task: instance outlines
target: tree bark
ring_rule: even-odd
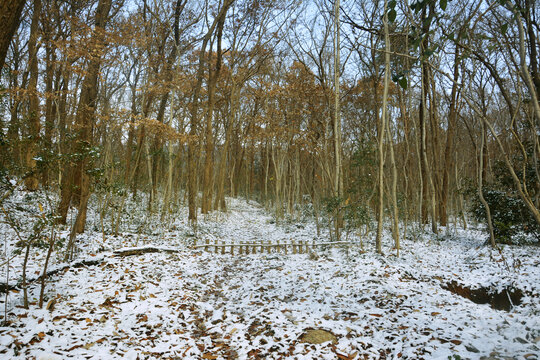
[[[217,57],[215,67],[213,70],[210,60],[209,65],[208,94],[208,105],[206,113],[206,131],[205,136],[206,140],[204,169],[203,176],[203,194],[201,206],[201,212],[204,214],[208,213],[212,207],[213,183],[213,170],[214,164],[213,157],[214,151],[213,128],[213,122],[215,99],[216,86],[220,73],[222,62],[222,37],[226,11],[219,21],[217,27]]]
[[[481,144],[479,147],[480,154],[479,155],[478,178],[478,193],[480,200],[484,207],[486,211],[486,215],[488,223],[488,227],[490,235],[490,244],[492,247],[496,247],[496,244],[494,234],[494,230],[491,215],[490,207],[485,198],[483,194],[484,169],[485,162],[484,155],[484,148],[487,141],[487,132],[485,127],[483,119],[481,129],[482,129],[481,140]]]
[[[56,84],[59,84],[61,75],[59,71],[55,72],[56,54],[53,48],[51,36],[52,29],[47,22],[43,29],[46,52],[45,90],[45,133],[42,143],[42,147],[45,153],[48,154],[52,152],[54,123],[56,111],[56,105],[55,98],[58,88],[53,88],[54,78],[56,75]],[[50,159],[47,154],[45,157],[46,165],[41,169],[42,185],[46,188],[49,184],[49,163]]]
[[[335,0],[334,7],[334,85],[335,89],[334,96],[334,128],[333,126],[334,140],[335,171],[334,178],[334,196],[339,200],[339,204],[336,209],[335,220],[336,241],[340,241],[340,229],[342,225],[341,204],[343,193],[343,186],[341,146],[341,129],[340,86],[340,27],[339,20],[340,0]]]
[[[28,87],[29,97],[28,132],[28,143],[26,144],[25,163],[27,170],[31,174],[25,178],[25,186],[28,191],[37,191],[39,183],[37,171],[37,164],[35,158],[39,141],[40,125],[40,114],[39,97],[37,92],[38,72],[38,62],[37,53],[39,48],[38,44],[39,28],[39,23],[42,5],[40,0],[35,0],[31,25],[30,38],[28,45],[29,59],[29,67],[30,75]]]
[[[23,8],[27,0],[6,0],[1,2],[0,9],[0,70],[3,68],[10,43],[19,25]]]
[[[389,82],[390,62],[390,45],[388,31],[387,2],[385,0],[383,18],[385,38],[385,63],[384,82],[381,118],[379,127],[378,142],[378,199],[377,222],[376,245],[376,250],[378,253],[382,253],[382,235],[384,208],[384,139],[386,128],[386,124]]]
[[[231,140],[238,100],[239,94],[239,90],[234,80],[232,80],[229,103],[229,109],[227,117],[225,121],[225,141],[221,152],[219,166],[217,181],[217,189],[214,204],[214,209],[217,210],[226,211],[226,205],[224,193],[226,173]]]
[[[88,161],[86,152],[88,147],[92,145],[92,136],[95,112],[98,95],[98,81],[103,49],[105,45],[105,41],[103,32],[107,22],[110,10],[112,6],[112,0],[100,0],[97,6],[95,16],[95,27],[93,32],[91,41],[93,53],[90,57],[86,75],[82,84],[79,103],[75,120],[76,132],[74,147],[76,153],[81,154],[82,158],[74,163],[70,171],[73,175],[70,180],[64,186],[67,190],[62,192],[61,205],[69,204],[75,194],[68,189],[75,189],[77,193],[79,208],[76,222],[74,225],[74,232],[79,233],[84,232],[86,221],[87,204],[90,193],[91,182],[87,170]]]
[[[456,47],[454,61],[454,75],[453,73],[454,80],[451,92],[447,131],[447,137],[444,154],[443,178],[442,185],[441,198],[439,210],[439,221],[442,226],[446,226],[448,221],[447,207],[449,191],[449,186],[450,172],[453,167],[453,163],[454,155],[453,155],[455,131],[457,115],[458,90],[459,70],[459,47]]]
[[[192,102],[190,110],[190,128],[188,146],[188,219],[191,224],[195,225],[197,221],[197,207],[196,203],[197,189],[197,170],[199,142],[197,132],[199,125],[199,118],[198,114],[199,108],[199,99],[204,73],[204,69],[206,61],[206,51],[207,45],[220,19],[225,17],[227,10],[235,0],[225,0],[219,12],[214,19],[212,24],[205,35],[199,53],[198,66],[196,78],[197,79],[192,96]]]

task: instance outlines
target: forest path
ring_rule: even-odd
[[[313,224],[309,223],[299,224],[287,223],[282,220],[280,224],[276,223],[275,218],[270,214],[261,206],[253,201],[249,203],[237,200],[231,200],[227,213],[219,213],[215,212],[202,220],[199,224],[198,234],[202,239],[217,240],[221,243],[238,244],[269,242],[275,243],[279,242],[289,241],[293,238],[298,241],[302,240],[307,241],[311,241],[315,238],[316,231]]]
[[[47,354],[48,358],[168,358],[191,359],[303,358],[307,359],[334,358],[354,358],[354,354],[373,359],[398,356],[422,359],[447,358],[448,354],[468,354],[471,358],[498,350],[502,354],[532,353],[534,345],[527,340],[527,326],[519,323],[512,314],[494,310],[485,305],[478,305],[442,290],[435,284],[413,281],[382,259],[370,256],[339,263],[331,259],[314,262],[301,255],[281,257],[253,255],[242,257],[221,256],[202,252],[187,252],[178,254],[153,253],[139,256],[115,257],[102,265],[72,269],[54,278],[56,301],[53,311],[15,309],[14,313],[24,322],[22,327],[2,329],[0,333],[0,350],[15,358],[38,357]],[[329,330],[339,339],[337,344],[310,345],[300,342],[302,334],[312,328]]]
[[[401,259],[382,257],[372,252],[347,255],[337,250],[322,254],[318,261],[310,260],[307,255],[264,254],[237,256],[223,255],[187,249],[176,253],[150,253],[127,257],[110,256],[100,265],[68,269],[50,279],[48,296],[56,300],[51,310],[12,308],[13,326],[0,327],[0,357],[19,359],[36,358],[59,359],[72,358],[183,359],[379,359],[383,358],[446,359],[453,355],[474,359],[491,356],[500,360],[505,356],[534,358],[540,351],[540,318],[537,312],[538,298],[529,298],[513,312],[496,311],[485,305],[479,305],[442,289],[439,280],[446,276],[449,267],[445,261],[453,258],[452,277],[465,279],[472,271],[459,262],[458,252],[467,253],[466,247],[408,243]],[[274,224],[264,210],[244,203],[231,208],[231,212],[217,221],[208,220],[201,223],[201,235],[238,241],[248,241],[258,237],[274,240],[288,237],[307,238],[313,234],[309,224],[303,228],[294,225],[280,226]],[[308,328],[331,331],[337,338],[337,343],[310,344],[300,341]],[[531,277],[530,285],[536,273],[532,265],[523,264],[523,276]]]

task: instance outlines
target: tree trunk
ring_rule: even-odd
[[[220,74],[222,59],[222,51],[221,47],[224,23],[226,13],[225,11],[223,18],[220,19],[217,26],[217,57],[215,67],[213,70],[210,60],[209,65],[208,94],[208,105],[206,115],[206,131],[205,136],[206,140],[204,169],[203,176],[203,188],[202,207],[201,212],[204,214],[208,213],[212,207],[213,183],[213,170],[214,164],[213,157],[214,151],[213,128],[213,122],[215,99],[216,85]]]
[[[487,141],[487,133],[485,127],[483,119],[481,129],[482,129],[481,140],[481,144],[479,147],[480,154],[479,155],[478,178],[478,193],[480,200],[484,207],[486,211],[486,215],[488,223],[488,227],[490,235],[490,243],[492,247],[496,247],[494,232],[490,209],[489,205],[485,199],[483,193],[484,167],[484,146]]]
[[[61,74],[58,70],[56,73],[56,88],[53,87],[55,72],[56,54],[52,47],[51,40],[48,34],[51,30],[50,28],[44,30],[46,45],[46,62],[45,85],[45,94],[46,98],[45,103],[45,132],[42,144],[44,152],[48,154],[52,152],[54,124],[55,115],[57,111],[56,108],[56,97]],[[47,154],[45,158],[47,164],[41,169],[42,177],[42,183],[45,188],[49,185],[49,161],[51,160]]]
[[[421,220],[422,224],[427,223],[428,217],[427,206],[426,206],[428,194],[428,177],[426,141],[426,111],[429,83],[428,75],[429,67],[428,63],[422,60],[421,67],[421,82],[422,86],[421,91],[421,100],[419,106],[419,120],[421,136],[420,145],[420,169],[422,181],[421,206]],[[427,51],[429,44],[429,36],[426,35],[429,33],[431,21],[428,20],[434,8],[430,5],[430,13],[428,16],[426,7],[423,7],[421,15],[422,23],[422,34],[426,34],[421,44],[421,52]]]
[[[9,150],[11,154],[12,163],[18,166],[20,166],[22,158],[21,154],[20,133],[20,129],[19,112],[21,108],[21,100],[22,96],[21,91],[16,91],[10,104],[10,120],[7,133],[7,137],[9,144]],[[21,55],[18,42],[14,42],[13,51],[13,58],[11,78],[9,84],[10,88],[15,89],[23,89],[27,86],[28,72],[25,72],[21,84],[19,84],[18,75],[21,68]]]
[[[39,28],[39,23],[42,5],[40,0],[35,0],[30,33],[30,39],[28,44],[30,77],[28,86],[29,98],[28,131],[28,143],[26,144],[25,163],[27,170],[31,174],[25,178],[25,186],[28,191],[33,191],[37,190],[39,185],[36,160],[37,150],[39,141],[40,123],[40,114],[39,99],[37,91],[38,73],[38,64],[37,53],[39,48],[38,44]]]
[[[174,45],[167,59],[164,72],[166,81],[173,83],[175,75],[173,70],[179,51],[180,33],[179,31],[180,17],[187,2],[187,0],[177,0],[174,9],[174,23],[173,27],[174,35]],[[162,158],[160,149],[161,150],[163,146],[163,140],[161,136],[155,135],[153,141],[151,155],[151,171],[149,176],[151,187],[150,197],[148,207],[150,210],[152,207],[152,202],[157,198],[157,189],[159,181],[158,176],[159,172],[159,167]],[[165,92],[162,96],[159,105],[156,120],[161,123],[163,123],[166,106],[170,96],[170,86],[164,85],[167,87]]]
[[[217,189],[214,204],[214,209],[217,210],[226,211],[226,205],[224,193],[226,173],[231,140],[234,123],[234,116],[236,109],[236,88],[234,82],[231,88],[231,95],[228,115],[225,121],[225,141],[220,155],[219,168],[217,180]]]
[[[191,224],[195,225],[197,221],[197,208],[196,204],[197,188],[197,171],[199,140],[197,137],[197,130],[199,126],[199,118],[198,114],[199,108],[199,99],[204,73],[204,69],[206,61],[206,51],[207,45],[219,21],[224,21],[227,11],[232,4],[234,0],[225,0],[219,12],[204,37],[203,42],[199,51],[198,68],[196,76],[197,81],[193,90],[191,107],[190,112],[190,129],[188,147],[188,219]]]
[[[400,248],[400,243],[399,220],[399,214],[397,196],[397,183],[398,177],[394,151],[393,136],[391,130],[389,122],[387,125],[387,133],[389,145],[390,152],[390,156],[392,171],[392,181],[391,194],[392,198],[393,218],[393,231],[394,245],[396,249],[397,255],[399,258]]]
[[[335,0],[334,7],[334,85],[335,89],[334,98],[334,126],[333,130],[334,136],[335,170],[334,179],[334,196],[340,201],[336,209],[335,223],[336,241],[340,241],[340,229],[342,225],[341,203],[343,195],[343,187],[341,145],[341,129],[340,86],[340,27],[339,20],[340,0]]]
[[[124,177],[124,183],[127,188],[131,184],[132,176],[132,152],[133,144],[135,136],[135,126],[134,124],[137,113],[137,100],[136,91],[138,75],[131,89],[131,118],[128,125],[128,136],[126,144],[125,153],[125,164],[126,162]]]
[[[386,125],[389,81],[390,63],[390,44],[388,30],[387,5],[387,1],[384,2],[384,13],[383,18],[385,38],[385,62],[384,83],[382,107],[382,113],[379,127],[378,142],[378,205],[377,222],[376,245],[376,250],[378,253],[382,253],[382,237],[384,202],[384,140]]]
[[[22,13],[26,0],[6,0],[1,2],[0,9],[0,70],[3,68],[8,49],[12,39],[19,25]],[[34,8],[37,6],[34,3]],[[41,6],[41,1],[39,5]]]
[[[103,31],[106,25],[112,4],[112,0],[100,0],[97,5],[95,17],[95,26],[91,40],[91,44],[93,52],[90,56],[87,72],[82,84],[80,98],[75,121],[77,133],[76,131],[74,148],[76,153],[83,154],[87,153],[87,147],[92,145],[92,136],[98,91],[98,83],[102,53],[105,43]],[[70,171],[73,175],[66,187],[67,188],[75,188],[77,192],[79,207],[76,223],[74,225],[74,232],[79,233],[84,232],[86,221],[87,204],[90,193],[90,179],[87,173],[87,168],[88,160],[85,155],[75,163]],[[69,204],[73,195],[72,191],[62,191],[61,205]]]
[[[459,71],[459,47],[456,47],[454,61],[454,75],[453,73],[454,80],[451,91],[449,113],[448,118],[447,137],[444,155],[443,177],[439,215],[439,221],[442,226],[446,226],[448,221],[447,207],[449,191],[450,172],[453,167],[453,162],[454,156],[453,152],[454,144],[454,138],[457,115],[458,89]]]

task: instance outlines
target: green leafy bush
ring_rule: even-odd
[[[488,188],[484,190],[484,196],[490,208],[494,230],[494,235],[497,242],[502,243],[512,243],[518,240],[518,235],[523,234],[533,235],[540,242],[540,226],[538,225],[523,201],[514,194],[494,189]],[[475,197],[471,209],[472,215],[478,220],[487,224],[487,217],[485,208],[478,197]]]

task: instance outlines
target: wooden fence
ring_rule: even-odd
[[[264,253],[302,254],[311,252],[318,249],[341,246],[349,247],[351,243],[347,241],[323,242],[318,243],[314,242],[300,241],[280,242],[272,243],[268,242],[252,243],[244,243],[236,244],[219,242],[215,239],[212,243],[209,239],[205,239],[204,244],[195,244],[193,248],[201,248],[206,251],[224,254],[238,255]]]

